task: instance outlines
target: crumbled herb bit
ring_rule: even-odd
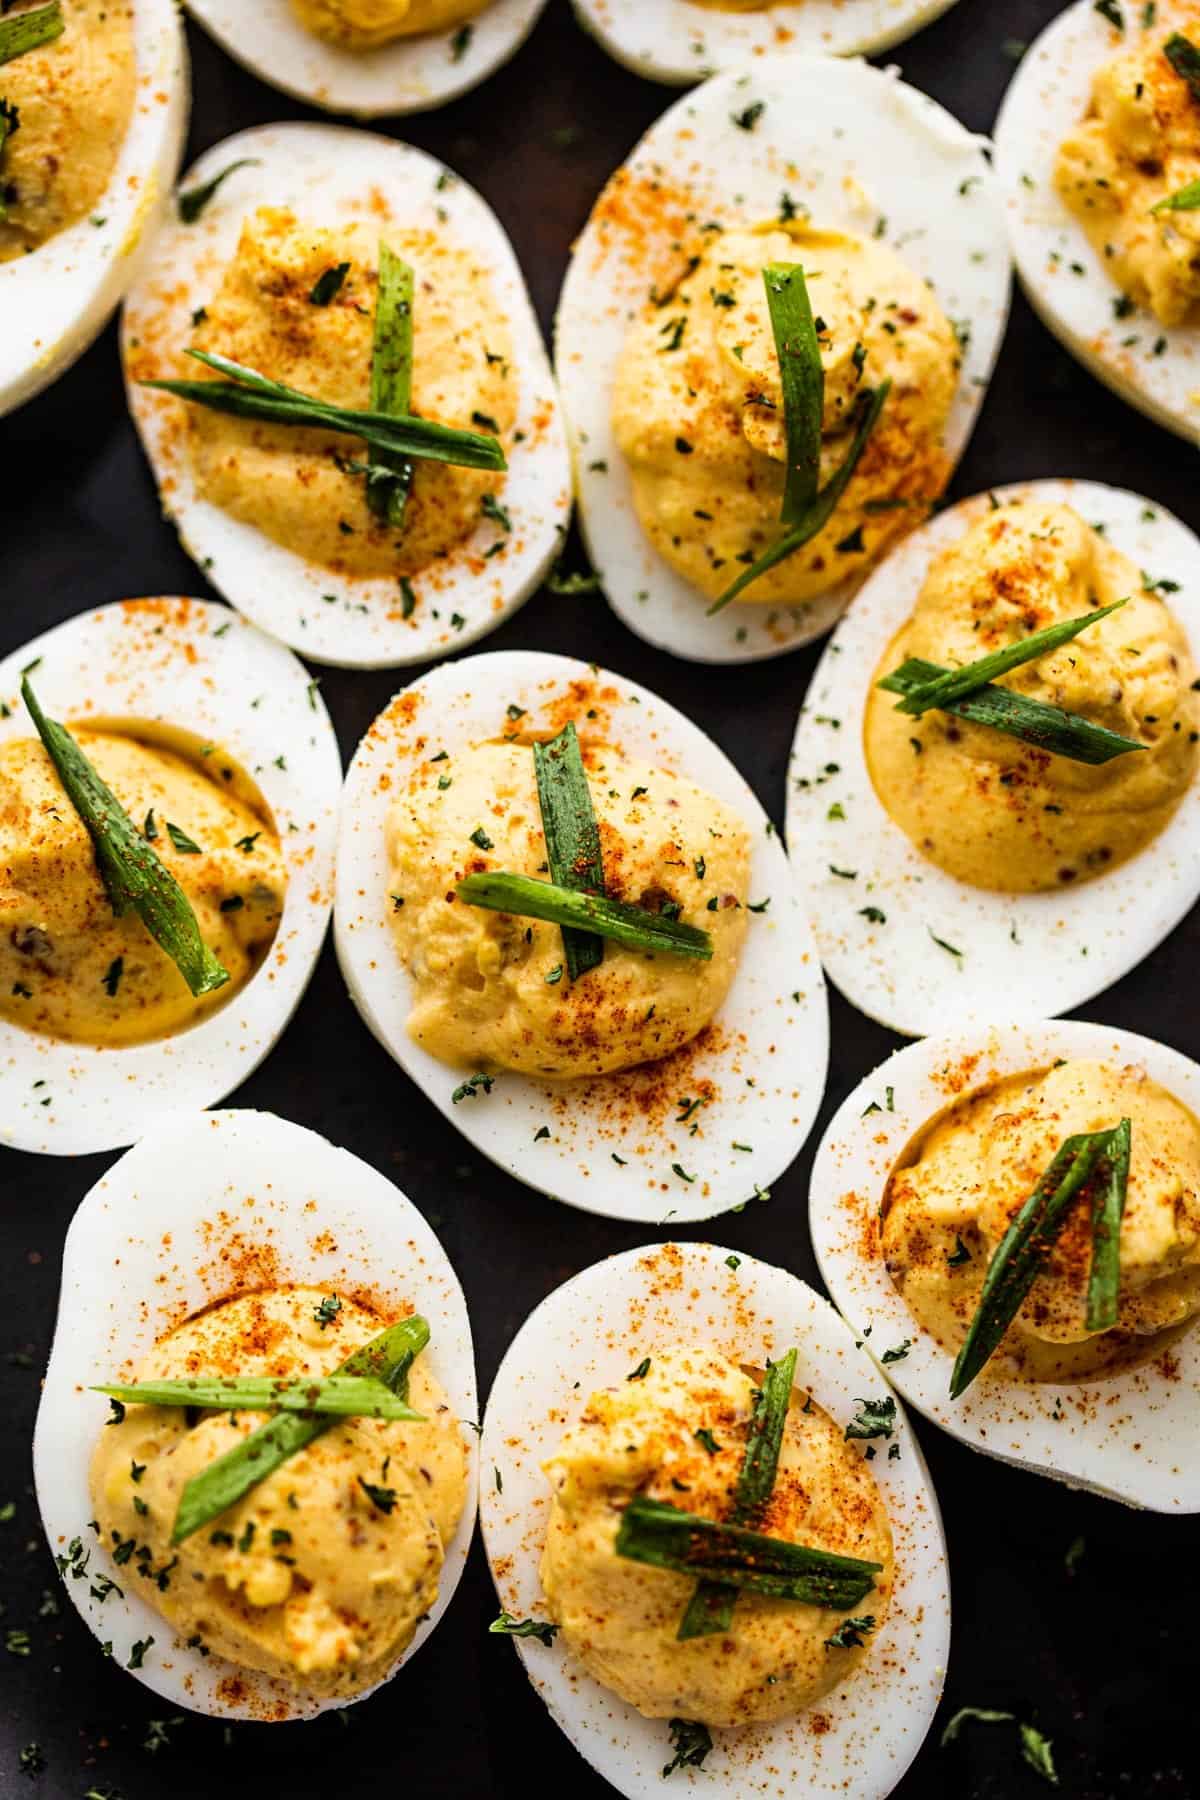
[[[474,26],[468,23],[460,27],[455,33],[450,42],[450,54],[452,62],[459,62],[466,54],[472,41],[474,33]]]
[[[132,1671],[143,1667],[146,1654],[155,1642],[154,1636],[150,1636],[143,1640],[138,1640],[133,1644],[126,1667]]]
[[[685,1182],[691,1184],[695,1182],[696,1176],[686,1172],[680,1164],[677,1162],[671,1165],[672,1171],[675,1175]]]
[[[827,821],[832,822],[844,821],[846,817],[844,808],[840,802],[832,802],[827,811]]]
[[[859,1117],[864,1118],[872,1114],[881,1112],[882,1108],[877,1101],[871,1100]]]
[[[109,1398],[109,1405],[112,1413],[105,1423],[110,1426],[119,1424],[124,1420],[126,1409],[124,1403],[114,1398]]]
[[[964,955],[962,951],[934,933],[931,928],[927,928],[933,942],[961,963]]]
[[[194,223],[201,215],[226,180],[238,170],[247,166],[257,166],[258,158],[244,158],[232,163],[206,183],[178,195],[177,206],[179,217],[184,224]]]
[[[969,1249],[963,1241],[961,1235],[956,1233],[955,1248],[953,1252],[947,1254],[946,1259],[948,1266],[954,1267],[964,1265],[972,1260],[971,1253]]]
[[[111,999],[116,997],[124,971],[124,961],[123,956],[118,955],[110,964],[102,980],[102,984],[107,994]]]
[[[337,295],[344,284],[351,266],[349,262],[342,262],[328,268],[320,275],[310,291],[308,297],[310,303],[319,307],[327,307]]]
[[[31,1640],[27,1631],[20,1628],[11,1628],[6,1632],[5,1641],[5,1649],[9,1654],[20,1657],[25,1658],[30,1656],[32,1648]]]
[[[482,851],[491,851],[494,847],[494,843],[487,835],[483,827],[479,825],[470,835],[470,841]]]
[[[515,722],[527,715],[527,709],[521,707],[515,703],[509,703],[506,709],[506,715],[509,720]]]
[[[255,1521],[248,1521],[241,1535],[237,1541],[237,1548],[240,1553],[246,1554],[250,1551],[256,1531]]]
[[[747,910],[752,913],[757,914],[765,914],[769,908],[771,902],[769,896],[756,903],[747,903]]]
[[[577,572],[566,573],[557,565],[545,579],[544,585],[551,594],[561,597],[570,597],[599,591],[601,584],[599,575],[595,573]]]
[[[669,1722],[669,1740],[674,1753],[672,1761],[665,1766],[662,1773],[664,1779],[670,1776],[675,1770],[690,1767],[701,1767],[714,1746],[710,1730],[703,1723],[673,1717]]]
[[[747,106],[742,112],[731,115],[732,122],[739,128],[746,131],[752,131],[765,111],[765,101],[756,101]]]
[[[694,868],[697,880],[704,880],[706,871],[706,860],[703,856],[699,856],[694,861]]]
[[[611,1160],[616,1164],[623,1167],[626,1166],[626,1159],[623,1158],[614,1151],[611,1155]]]
[[[546,984],[551,985],[556,985],[561,981],[564,971],[563,965],[559,964],[549,971],[545,977]]]
[[[869,923],[882,925],[886,923],[886,914],[876,906],[867,906],[859,910],[859,916],[866,918]]]
[[[374,1508],[385,1514],[391,1514],[395,1507],[397,1499],[397,1489],[368,1482],[359,1476],[358,1483]]]
[[[312,1316],[322,1331],[337,1320],[338,1316],[342,1310],[342,1301],[335,1293],[323,1297]]]
[[[417,600],[415,592],[410,581],[407,577],[400,577],[399,582],[401,597],[401,615],[403,620],[409,619],[413,614],[416,608]]]
[[[196,855],[202,854],[201,848],[184,830],[168,820],[167,825],[167,833],[174,848],[179,854]]]
[[[889,1396],[878,1401],[858,1399],[859,1410],[845,1430],[845,1439],[869,1439],[892,1436],[895,1428],[896,1400]]]
[[[719,1452],[720,1446],[709,1428],[701,1428],[694,1431],[693,1435],[711,1456]]]
[[[855,880],[857,877],[857,870],[850,870],[841,868],[831,864],[828,865],[829,873],[841,879],[848,880]]]
[[[1123,34],[1125,27],[1124,16],[1118,0],[1094,0],[1094,10]]]
[[[548,1127],[543,1126],[535,1133],[534,1142],[544,1141],[551,1137],[551,1133]]]
[[[520,1620],[515,1619],[504,1610],[488,1627],[489,1633],[524,1638],[537,1638],[545,1647],[551,1647],[560,1628],[558,1624],[531,1618]]]
[[[461,1101],[478,1095],[481,1091],[488,1095],[494,1085],[495,1078],[483,1072],[477,1072],[452,1091],[451,1100],[454,1105]]]
[[[876,1621],[872,1614],[858,1617],[847,1618],[831,1636],[824,1641],[825,1647],[846,1649],[864,1646],[864,1634],[874,1630]]]
[[[158,839],[159,833],[155,819],[154,810],[150,809],[147,813],[144,825],[143,833],[148,842],[152,842]]]
[[[864,553],[866,547],[864,541],[861,523],[835,545],[835,551],[840,554],[859,554]]]
[[[911,1347],[911,1339],[906,1338],[899,1345],[884,1351],[881,1357],[881,1362],[886,1365],[903,1360],[907,1357]]]
[[[224,1529],[216,1529],[210,1535],[210,1543],[215,1546],[232,1547],[235,1541],[232,1533]]]
[[[229,914],[244,909],[245,902],[243,898],[235,895],[222,900],[219,905],[219,911],[223,914]]]
[[[498,422],[491,416],[475,409],[471,416],[471,422],[475,425],[498,436],[500,429]]]
[[[481,501],[481,509],[483,516],[495,522],[504,532],[511,532],[512,528],[511,517],[506,509],[499,503],[494,494],[489,492],[484,494]]]
[[[19,1752],[18,1761],[20,1772],[32,1777],[43,1771],[47,1766],[45,1757],[39,1744],[35,1742],[31,1742],[23,1747]]]
[[[651,1367],[651,1358],[645,1357],[631,1373],[626,1377],[627,1381],[635,1381],[644,1379]]]
[[[682,455],[692,455],[694,447],[689,441],[681,436],[677,436],[675,440],[675,448],[677,452]]]
[[[741,1258],[732,1252],[725,1260],[726,1266],[735,1272],[740,1266],[741,1262]]]

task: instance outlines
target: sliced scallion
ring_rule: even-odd
[[[50,3],[16,15],[0,19],[0,66],[34,49],[53,41],[63,34],[65,24],[60,0],[50,0]]]
[[[928,710],[944,708],[947,702],[957,700],[999,677],[1054,651],[1076,638],[1084,631],[1127,604],[1124,598],[1087,614],[1046,627],[1017,642],[984,656],[961,668],[951,670],[905,693],[896,710],[915,717]]]
[[[603,895],[604,881],[600,836],[574,723],[569,721],[560,733],[548,742],[534,742],[533,757],[551,881],[562,888]],[[604,955],[603,936],[566,927],[561,931],[569,978],[572,982],[601,963]]]
[[[413,367],[413,312],[415,281],[413,268],[381,241],[371,371],[370,401],[373,412],[390,417],[404,417],[410,413]],[[367,499],[371,510],[393,528],[401,527],[414,473],[410,459],[383,452],[378,459],[387,473],[372,470],[367,479]]]
[[[817,495],[819,484],[824,382],[818,337],[804,273],[798,265],[770,264],[762,271],[780,370],[786,440],[787,463],[781,519],[784,524],[793,524],[805,515]]]
[[[92,1390],[128,1404],[195,1407],[224,1411],[273,1411],[351,1417],[357,1416],[409,1420],[423,1418],[383,1382],[369,1377],[338,1375],[319,1379],[279,1380],[268,1377],[204,1378],[146,1381],[120,1385],[100,1385]]]
[[[582,893],[515,873],[499,872],[471,874],[457,885],[457,895],[469,904],[595,933],[635,950],[709,960],[713,955],[711,936],[706,931],[642,908],[602,896]]]
[[[1100,765],[1129,752],[1144,750],[1147,746],[1113,732],[1078,715],[1045,704],[1014,690],[989,682],[956,700],[945,702],[939,709],[1006,734],[1041,750],[1085,764]],[[882,690],[904,694],[927,687],[948,671],[941,665],[918,658],[910,658],[877,684]]]
[[[1131,1153],[1131,1120],[1124,1117],[1113,1131],[1094,1198],[1092,1222],[1092,1250],[1087,1301],[1086,1324],[1089,1331],[1103,1331],[1117,1326],[1119,1313],[1120,1235],[1126,1201]]]

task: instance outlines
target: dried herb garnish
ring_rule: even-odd
[[[1172,33],[1164,46],[1164,53],[1174,70],[1187,84],[1194,100],[1200,103],[1200,50],[1182,33]]]

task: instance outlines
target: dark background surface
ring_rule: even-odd
[[[30,1444],[38,1387],[53,1328],[62,1238],[77,1203],[113,1158],[41,1159],[1,1150],[0,1503],[15,1501],[15,1516],[0,1523],[0,1797],[81,1800],[92,1789],[128,1800],[269,1792],[377,1800],[396,1793],[526,1799],[531,1792],[611,1793],[553,1725],[508,1644],[485,1633],[497,1607],[479,1541],[448,1617],[403,1676],[367,1703],[308,1725],[259,1727],[180,1717],[108,1661],[60,1588],[32,1500]],[[899,1796],[1022,1797],[1049,1792],[1022,1760],[1013,1728],[975,1725],[939,1751],[940,1727],[962,1705],[1002,1708],[1036,1723],[1053,1741],[1063,1793],[1089,1800],[1197,1794],[1195,1522],[1143,1515],[1007,1469],[916,1423],[946,1517],[954,1592],[954,1642],[942,1714]],[[483,1394],[518,1324],[549,1290],[591,1261],[647,1240],[646,1228],[586,1216],[527,1191],[476,1156],[372,1040],[349,1002],[329,947],[287,1036],[231,1103],[270,1109],[321,1131],[394,1178],[434,1224],[467,1290]],[[2,653],[82,609],[131,595],[209,591],[163,519],[124,404],[112,329],[72,371],[4,426]],[[674,95],[621,71],[575,25],[565,0],[553,0],[531,40],[508,68],[445,112],[397,122],[395,131],[444,159],[483,191],[508,228],[547,328],[572,240],[603,181]],[[954,494],[1031,476],[1086,476],[1142,491],[1200,529],[1196,451],[1141,419],[1074,365],[1018,299],[1000,365]],[[692,666],[653,651],[620,627],[599,596],[563,600],[543,592],[481,647],[571,651],[642,681],[696,718],[739,765],[779,824],[795,717],[820,647],[734,672]],[[1060,9],[1057,0],[962,0],[947,16],[891,54],[907,76],[980,132],[990,129],[1016,53]],[[714,1224],[712,1236],[787,1267],[819,1287],[806,1227],[807,1178],[820,1129],[850,1089],[896,1042],[833,994],[829,1088],[817,1132],[770,1202]],[[1194,976],[1200,928],[1194,913],[1151,958],[1083,1014],[1147,1033],[1200,1057]],[[232,130],[306,112],[242,72],[192,28],[195,111],[188,160]],[[345,760],[401,679],[387,674],[321,671]],[[36,1743],[47,1766],[32,1778],[19,1772],[20,1749]],[[4,1653],[8,1631],[29,1631],[30,1654]],[[1078,1537],[1085,1543],[1072,1575],[1063,1558]]]

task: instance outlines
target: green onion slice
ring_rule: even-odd
[[[708,617],[719,612],[762,575],[779,564],[820,534],[831,518],[854,473],[881,414],[891,387],[891,380],[884,380],[876,389],[867,391],[865,407],[850,447],[841,465],[801,518],[782,537],[748,568],[708,607]]]
[[[307,1446],[334,1424],[334,1418],[280,1413],[196,1475],[184,1487],[174,1521],[172,1540],[176,1545],[229,1508],[289,1458]],[[413,1362],[429,1342],[429,1326],[423,1318],[416,1314],[385,1331],[349,1356],[334,1374],[368,1378],[382,1382],[403,1400],[407,1400],[409,1374]]]
[[[818,494],[824,395],[824,379],[819,342],[803,269],[799,265],[771,264],[762,271],[780,371],[785,424],[787,464],[781,521],[790,525],[803,518]]]
[[[1165,197],[1150,208],[1151,215],[1173,211],[1188,211],[1200,209],[1200,179],[1191,182],[1175,192]]]
[[[224,1411],[286,1412],[351,1417],[360,1416],[399,1420],[419,1420],[423,1418],[381,1380],[364,1376],[337,1375],[319,1379],[278,1380],[269,1377],[205,1378],[148,1381],[95,1387],[91,1390],[130,1404],[195,1407]]]
[[[0,19],[0,66],[30,51],[53,41],[62,35],[65,25],[60,0],[50,0],[50,3],[11,17]]]
[[[976,723],[982,724],[1046,752],[1091,765],[1099,765],[1130,752],[1143,750],[1148,747],[1089,721],[1084,717],[1045,704],[1012,689],[988,683],[957,700],[950,700],[938,708]],[[918,658],[910,658],[876,685],[887,691],[905,694],[929,686],[948,671],[941,665]]]
[[[1033,1285],[1079,1194],[1097,1179],[1108,1186],[1117,1180],[1121,1189],[1120,1205],[1106,1196],[1102,1203],[1105,1226],[1122,1207],[1129,1162],[1123,1151],[1130,1122],[1123,1120],[1116,1128],[1068,1137],[1005,1233],[989,1263],[975,1316],[955,1363],[950,1383],[950,1396],[956,1400],[977,1377],[997,1348]],[[1102,1272],[1097,1284],[1099,1292],[1106,1290],[1112,1271],[1110,1247],[1106,1244],[1101,1253]],[[1109,1229],[1107,1235],[1114,1240],[1118,1235]]]
[[[469,904],[596,933],[635,950],[709,960],[713,954],[710,933],[687,924],[614,899],[578,892],[512,872],[471,874],[457,885],[458,896]]]
[[[371,373],[370,402],[373,412],[395,418],[409,415],[413,368],[413,312],[415,284],[414,270],[382,241],[379,247],[379,265]],[[401,527],[415,471],[409,458],[384,454],[379,458],[387,472],[382,478],[372,471],[367,478],[367,500],[372,511],[394,529]]]
[[[792,1392],[798,1351],[794,1348],[776,1363],[768,1363],[762,1386],[758,1393],[735,1492],[732,1522],[741,1526],[750,1523],[760,1514],[769,1501],[775,1485],[784,1429]],[[726,1632],[731,1628],[736,1592],[725,1585],[705,1581],[698,1584],[677,1631],[678,1640]]]
[[[21,682],[24,702],[67,795],[92,839],[97,865],[115,917],[135,911],[157,943],[175,964],[195,997],[220,989],[231,977],[205,943],[186,894],[135,825],[66,728],[44,715],[27,678]]]
[[[394,417],[372,411],[331,406],[221,355],[189,348],[186,354],[230,379],[224,381],[146,380],[139,385],[166,391],[188,402],[231,415],[273,423],[347,434],[361,439],[377,450],[404,457],[413,457],[470,468],[502,470],[508,465],[497,437],[444,426],[409,415]]]
[[[1113,1131],[1094,1198],[1092,1222],[1092,1257],[1089,1275],[1086,1322],[1089,1331],[1101,1331],[1116,1327],[1119,1315],[1120,1234],[1126,1202],[1131,1152],[1131,1120],[1124,1117]]]
[[[600,836],[574,722],[570,722],[549,743],[534,742],[533,757],[551,881],[561,888],[604,895],[604,878]],[[566,927],[561,932],[569,978],[572,982],[604,961],[603,936]]]
[[[715,1522],[637,1495],[624,1510],[615,1543],[617,1554],[642,1563],[767,1596],[792,1600],[840,1611],[852,1610],[875,1586],[874,1578],[883,1565],[777,1539],[733,1525]]]
[[[1102,619],[1127,604],[1127,599],[1122,599],[1085,615],[1046,627],[1015,643],[985,656],[961,668],[949,671],[906,693],[896,710],[915,716],[933,708],[944,708],[946,702],[956,700],[1000,676],[1056,650]]]

